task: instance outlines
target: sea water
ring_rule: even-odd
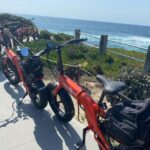
[[[93,21],[80,20],[68,19],[51,17],[35,16],[23,15],[23,17],[28,18],[34,18],[33,22],[34,22],[36,26],[42,30],[45,29],[51,32],[56,33],[65,33],[70,35],[74,35],[74,30],[76,29],[80,29],[82,33],[83,32],[86,33],[91,34],[99,38],[102,35],[108,35],[108,39],[110,40],[114,40],[119,42],[137,46],[147,49],[150,44],[150,26],[144,26],[132,25],[124,24],[112,23]],[[108,47],[114,47],[126,49],[130,50],[143,51],[142,49],[126,46],[125,45],[112,42],[108,41]],[[99,39],[94,38],[90,37],[87,36],[89,44],[99,45]],[[81,36],[84,37],[86,36]]]

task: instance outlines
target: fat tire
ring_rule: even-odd
[[[7,58],[6,63],[4,63],[4,59],[6,59],[4,56],[2,59],[2,71],[5,76],[9,81],[12,85],[16,85],[20,82],[20,78],[17,70],[15,66],[11,61],[12,60],[8,59]],[[8,66],[10,70],[11,68],[11,70],[14,74],[15,75],[15,79],[13,79],[10,77],[8,68]],[[7,68],[7,72],[6,70]]]
[[[31,99],[31,100],[36,108],[40,109],[44,109],[47,105],[48,102],[47,98],[48,100],[47,95],[47,90],[45,85],[43,81],[41,80],[40,80],[33,82],[29,87],[29,96]],[[36,99],[38,98],[37,95],[38,97],[39,95],[39,100],[37,103]]]
[[[48,97],[50,97],[49,102],[50,105],[55,114],[59,120],[63,122],[67,122],[71,121],[75,113],[75,111],[71,96],[68,94],[66,90],[62,88],[63,89],[60,89],[57,95],[57,96],[55,96],[54,96],[51,91],[51,96]],[[65,113],[62,114],[64,115],[62,115],[61,111],[58,106],[57,101],[57,97],[58,95],[60,98],[62,104],[63,102],[64,110],[65,108]]]

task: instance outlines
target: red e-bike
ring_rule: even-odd
[[[74,114],[74,108],[70,94],[77,100],[78,105],[80,105],[85,112],[85,115],[87,120],[88,126],[83,129],[83,140],[75,144],[74,148],[77,150],[81,149],[85,143],[85,139],[87,131],[90,130],[94,133],[94,137],[98,145],[100,150],[149,150],[150,148],[150,99],[144,101],[133,101],[127,98],[124,102],[118,104],[107,110],[107,105],[103,102],[104,96],[109,95],[120,94],[121,97],[123,95],[119,92],[126,88],[126,84],[122,82],[118,81],[114,81],[108,80],[104,77],[100,75],[97,75],[97,80],[101,82],[103,86],[103,91],[99,101],[96,102],[88,93],[72,80],[67,76],[66,77],[63,67],[62,58],[61,51],[62,53],[62,48],[69,44],[77,44],[82,42],[87,39],[73,39],[63,44],[55,46],[51,49],[56,49],[58,58],[58,62],[57,62],[59,74],[58,75],[58,84],[48,84],[49,90],[49,102],[54,112],[59,119],[64,122],[68,122],[73,118]]]
[[[42,62],[39,57],[43,54],[47,52],[48,48],[45,49],[33,55],[29,48],[18,48],[17,52],[16,53],[6,45],[5,46],[5,50],[6,56],[5,54],[2,60],[2,70],[5,76],[10,82],[11,84],[15,85],[19,83],[19,82],[23,82],[23,85],[26,91],[24,97],[23,95],[23,99],[27,94],[30,97],[33,103],[37,108],[42,109],[46,107],[47,103],[47,92],[46,87],[43,81],[43,66]]]

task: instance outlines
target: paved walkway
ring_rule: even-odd
[[[9,84],[9,83],[2,74],[0,71],[0,150],[57,150],[72,150],[74,143],[81,140],[82,130],[84,126],[75,120],[73,120],[69,123],[63,124],[57,120],[57,119],[53,114],[51,110],[49,104],[44,111],[38,111],[30,101],[28,97],[24,100],[21,106],[19,106],[16,104],[23,95],[24,91],[21,85],[15,87]],[[95,141],[94,140],[92,132],[88,133],[86,147],[81,150],[99,150]]]

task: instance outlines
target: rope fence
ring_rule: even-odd
[[[141,59],[140,59],[130,56],[116,52],[115,52],[111,50],[108,51],[114,54],[119,55],[119,56],[128,58],[134,60],[144,63],[146,61]],[[88,43],[84,43],[87,45],[91,47],[97,48],[98,50],[98,46],[93,45]]]
[[[140,59],[130,56],[116,52],[109,50],[111,53],[124,57],[134,60],[144,63],[146,61],[141,59]]]
[[[75,29],[75,38],[78,39],[82,36],[80,35],[88,36],[86,37],[91,37],[99,40],[99,46],[94,45],[86,42],[85,44],[91,47],[94,47],[98,49],[100,54],[101,55],[105,55],[107,50],[112,53],[121,57],[123,57],[133,60],[144,63],[144,65],[143,72],[146,73],[150,73],[150,46],[147,48],[146,48],[139,46],[126,43],[121,42],[114,40],[109,39],[108,36],[109,35],[102,35],[99,37],[95,35],[90,34],[83,32],[80,31],[80,29]],[[123,54],[122,54],[119,52],[114,51],[107,48],[107,43],[110,42],[115,43],[131,47],[138,49],[143,50],[144,54],[146,55],[146,59],[145,60],[139,59],[141,58],[136,58],[136,57]]]
[[[82,32],[79,32],[83,35],[85,35],[93,38],[102,39],[100,37],[90,34]]]
[[[115,43],[124,45],[135,48],[141,49],[145,51],[147,51],[147,49],[146,48],[134,45],[121,42],[109,39],[107,40],[114,43]],[[86,36],[98,39],[100,39],[102,38],[91,34],[89,34],[84,32],[80,32],[81,35],[86,35]]]
[[[114,40],[109,40],[107,41],[114,42],[115,43],[124,45],[136,48],[146,51],[147,51],[147,49],[139,46],[137,46],[130,44],[125,43],[116,41]]]
[[[100,37],[98,37],[94,35],[82,32],[79,31],[81,30],[75,30],[75,38],[80,38],[81,34],[84,35],[95,38],[100,40],[99,47],[95,45],[85,42],[85,44],[91,47],[93,47],[99,49],[101,51],[100,54],[104,54],[107,48],[107,41],[114,42],[120,44],[122,44],[133,47],[145,50],[146,52],[146,49],[142,47],[137,46],[124,43],[112,40],[108,40],[108,36],[107,35],[104,39],[104,35]],[[109,49],[108,48],[109,52],[110,52],[121,57],[123,57],[133,60],[138,61],[144,63],[144,71],[145,73],[150,72],[150,46],[147,51],[147,53],[146,60],[144,60],[131,56],[127,56],[129,55],[122,54],[118,52],[113,51]],[[62,65],[70,67],[79,68],[79,66],[77,65],[67,64],[65,63]],[[89,75],[92,76],[96,77],[95,76],[86,70],[85,69],[81,69]],[[17,43],[23,47],[25,47],[24,45],[15,38],[14,39]],[[49,59],[47,60],[53,63],[57,64],[57,61],[51,60],[53,59]],[[48,59],[44,57],[40,57],[44,60],[46,60]]]

